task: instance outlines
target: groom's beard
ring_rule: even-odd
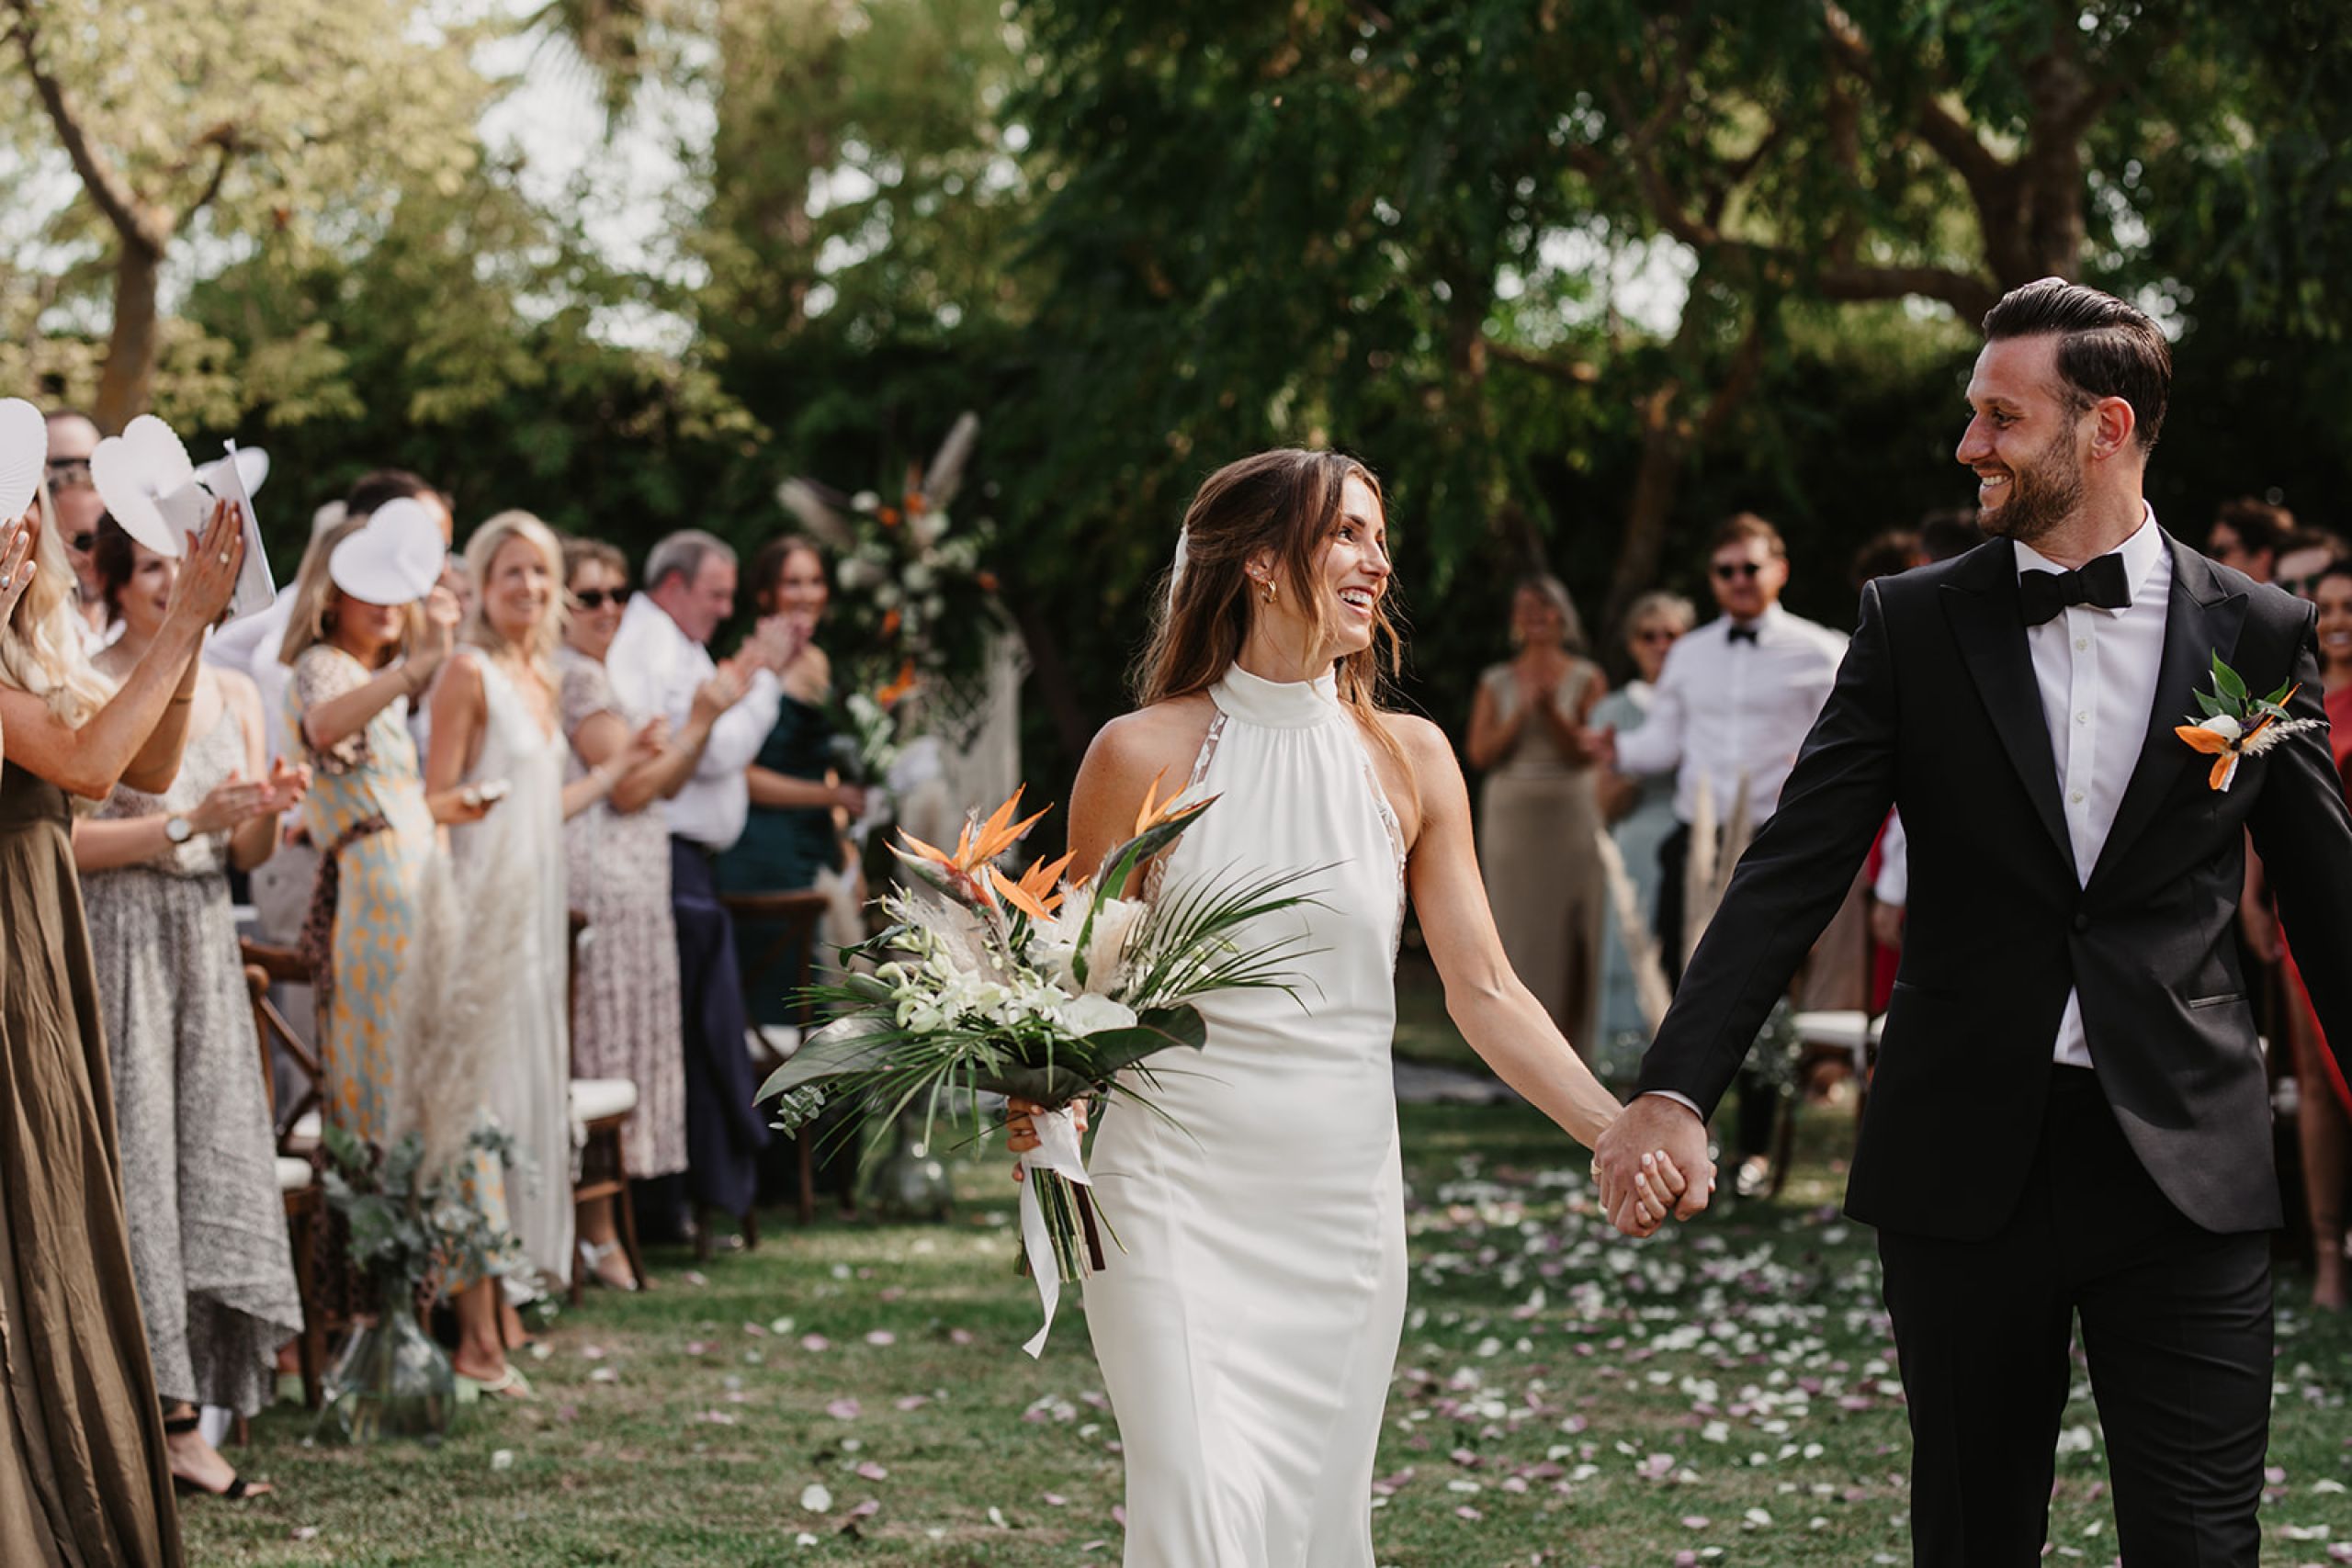
[[[1979,525],[1985,532],[2031,546],[2050,534],[2081,507],[2086,494],[2082,468],[2074,452],[2072,429],[2062,429],[2029,466],[2010,468],[2009,497],[1998,506],[1980,513]]]

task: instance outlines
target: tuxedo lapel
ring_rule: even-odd
[[[2003,745],[2055,848],[2071,869],[2073,852],[2060,802],[2058,776],[2019,607],[2014,545],[2004,538],[1973,551],[1942,589],[1941,599],[1954,636]]]
[[[2094,887],[2148,827],[2159,805],[2189,767],[2203,773],[2211,764],[2177,738],[2175,727],[2193,720],[2197,711],[2194,692],[2210,678],[2213,656],[2232,660],[2246,609],[2245,595],[2228,591],[2215,576],[2208,560],[2166,536],[2174,561],[2160,670],[2145,735],[2132,773],[2086,887]]]

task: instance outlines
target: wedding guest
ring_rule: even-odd
[[[267,758],[258,692],[245,676],[202,666],[192,689],[186,754],[169,789],[152,794],[120,783],[73,833],[108,1044],[131,1255],[176,1481],[234,1500],[270,1490],[245,1483],[198,1429],[200,1404],[251,1416],[274,1394],[277,1350],[302,1330],[265,1081],[255,1068],[248,1000],[227,873],[260,865],[276,849],[279,814],[297,802],[307,781],[302,770]],[[128,679],[164,628],[183,562],[147,549],[108,518],[101,518],[94,550],[104,602],[120,634],[94,662],[108,682]]]
[[[2280,929],[2258,866],[2245,921],[2258,956],[2280,966],[2288,982],[2283,1019],[2298,1094],[2296,1114],[2303,1188],[2314,1247],[2313,1304],[2324,1310],[2340,1311],[2347,1304],[2346,1269],[2346,1183],[2352,1171],[2352,1097],[2329,1051],[2287,933]],[[2308,594],[2316,604],[2318,656],[2334,760],[2340,776],[2352,754],[2352,563],[2337,558],[2316,571]]]
[[[847,852],[838,812],[855,819],[865,809],[864,789],[834,781],[831,758],[833,687],[830,660],[813,638],[830,604],[825,558],[814,541],[795,534],[771,541],[754,556],[751,571],[754,604],[760,616],[785,616],[800,640],[799,650],[779,674],[778,716],[746,773],[750,805],[742,834],[718,862],[718,886],[727,893],[803,889],[814,886],[820,868],[842,872]],[[806,982],[806,953],[786,956],[762,972],[747,976],[750,1014],[756,1024],[784,1024],[797,1018],[790,996]],[[775,928],[753,920],[737,926],[738,952],[749,964],[775,943]]]
[[[277,759],[300,755],[299,739],[286,728],[286,692],[291,671],[278,658],[297,594],[290,584],[264,608],[230,623],[209,637],[205,649],[207,664],[244,674],[257,690],[264,728],[266,755]],[[299,939],[315,879],[318,857],[298,814],[287,819],[278,850],[249,873],[248,894],[260,937],[271,944],[291,947]],[[311,987],[283,985],[272,988],[271,999],[296,1039],[308,1048],[316,1043]],[[340,498],[319,506],[312,514],[309,541],[294,578],[299,582],[324,571],[322,541],[347,514]],[[282,1063],[277,1069],[281,1094],[292,1091],[295,1067]]]
[[[1672,777],[1662,774],[1636,781],[1602,769],[1595,780],[1602,809],[1643,915],[1653,918],[1659,887],[1658,851],[1675,825]],[[1620,735],[1637,729],[1646,720],[1668,650],[1695,624],[1695,612],[1688,599],[1655,591],[1635,600],[1625,614],[1626,650],[1635,675],[1603,697],[1591,713],[1590,724]],[[1611,903],[1603,911],[1612,938],[1604,946],[1602,1001],[1598,1037],[1611,1066],[1633,1067],[1652,1032],[1639,1004],[1631,960]]]
[[[79,410],[57,409],[47,414],[49,453],[45,467],[51,525],[62,542],[76,584],[75,608],[86,650],[95,653],[107,640],[109,624],[92,553],[98,522],[106,511],[92,477],[91,459],[101,436],[96,422]]]
[[[471,1023],[475,1047],[492,1055],[491,1111],[529,1161],[525,1179],[509,1182],[507,1208],[536,1282],[550,1289],[570,1282],[575,1238],[571,1195],[570,908],[562,840],[565,818],[605,799],[632,758],[610,759],[568,784],[555,657],[561,637],[563,563],[560,547],[546,525],[526,512],[508,511],[490,518],[470,537],[465,558],[472,601],[458,648],[433,689],[426,793],[503,789],[498,808],[481,821],[453,827],[449,835],[469,966],[499,976]],[[523,1293],[526,1281],[506,1280],[509,1301]]]
[[[2278,557],[2297,524],[2292,513],[2283,507],[2250,496],[2221,503],[2209,532],[2205,551],[2212,559],[2243,572],[2258,582],[2272,582]]]
[[[679,955],[690,1160],[685,1187],[695,1205],[738,1215],[748,1213],[754,1193],[758,1156],[768,1141],[767,1121],[755,1106],[735,932],[717,890],[714,863],[741,836],[750,806],[746,771],[775,725],[782,696],[776,671],[789,663],[803,632],[782,616],[769,615],[739,657],[746,692],[716,721],[693,774],[662,807],[671,834],[672,897]],[[732,612],[738,570],[733,549],[706,532],[685,529],[657,542],[646,567],[649,591],[630,601],[607,656],[606,670],[624,709],[637,718],[662,716],[676,729],[687,724],[696,694],[718,670],[706,646]],[[686,1228],[677,1205],[655,1189],[647,1220],[656,1235],[678,1235]]]
[[[1593,1061],[1606,887],[1595,840],[1603,827],[1584,728],[1607,688],[1600,668],[1586,657],[1582,624],[1563,584],[1546,573],[1523,577],[1514,589],[1510,626],[1515,657],[1483,671],[1474,701],[1465,749],[1472,767],[1485,773],[1479,812],[1479,858],[1497,926],[1511,966],[1579,1053]]]
[[[1921,553],[1929,564],[1961,556],[1984,542],[1986,536],[1978,525],[1974,507],[1936,508],[1921,515],[1918,530]]]
[[[439,530],[444,563],[437,586],[455,601],[461,622],[469,608],[469,589],[461,563],[454,554],[455,527],[453,505],[449,496],[413,471],[389,467],[369,471],[355,481],[344,498],[346,517],[366,517],[394,500],[412,500],[425,508]],[[429,753],[430,703],[423,694],[410,707],[407,723],[419,759]]]
[[[1856,552],[1849,575],[1857,591],[1866,582],[1880,576],[1899,572],[1925,563],[1928,558],[1917,529],[1897,527],[1886,529],[1872,536]]]
[[[629,600],[628,563],[621,551],[603,541],[571,539],[564,547],[568,608],[564,647],[558,653],[563,728],[571,748],[568,781],[629,757],[649,734],[664,741],[658,752],[622,773],[605,800],[568,818],[564,832],[570,898],[587,919],[594,960],[579,964],[572,1013],[573,1059],[579,1077],[628,1079],[638,1087],[639,1103],[622,1134],[624,1162],[637,1182],[676,1177],[688,1168],[686,1103],[677,937],[672,905],[670,836],[661,806],[693,776],[718,720],[743,695],[745,676],[733,663],[718,667],[694,693],[684,724],[673,734],[659,716],[635,731],[613,688],[605,663]],[[594,1280],[625,1291],[640,1286],[620,1247],[613,1199],[582,1204],[576,1217],[582,1258]]]
[[[348,518],[324,542],[319,572],[300,581],[281,658],[291,668],[287,720],[313,772],[304,816],[321,859],[319,888],[303,939],[315,962],[322,1115],[360,1139],[388,1149],[406,1130],[422,1130],[436,1157],[465,1138],[487,1094],[482,1055],[461,1038],[446,947],[460,934],[439,826],[481,819],[496,803],[463,788],[427,795],[406,716],[452,651],[459,616],[456,598],[433,581],[431,521],[391,501],[376,514]],[[497,1280],[447,1279],[460,1329],[454,1368],[492,1393],[526,1398],[528,1386],[504,1356]],[[486,1156],[469,1156],[471,1192],[495,1227],[507,1225],[504,1177]],[[387,539],[397,522],[408,550]]]
[[[1793,615],[1779,604],[1790,573],[1784,543],[1774,525],[1753,513],[1739,513],[1717,529],[1710,557],[1710,585],[1721,615],[1676,642],[1662,670],[1647,722],[1639,729],[1613,739],[1614,767],[1632,777],[1674,774],[1677,825],[1661,845],[1657,924],[1660,955],[1670,986],[1678,985],[1685,959],[1686,886],[1690,834],[1704,784],[1716,823],[1732,824],[1744,800],[1750,825],[1758,830],[1771,818],[1802,742],[1831,690],[1847,641],[1839,633]],[[1752,1069],[1742,1077],[1736,1133],[1741,1186],[1752,1190],[1769,1173],[1768,1150],[1778,1108],[1778,1090]]]
[[[2313,527],[2299,527],[2290,531],[2278,545],[2272,583],[2305,601],[2312,600],[2319,579],[2328,567],[2346,557],[2346,547],[2341,536],[2330,531]]]
[[[111,694],[85,654],[74,579],[52,516],[36,522],[35,568],[27,569],[24,530],[0,558],[0,608],[8,612],[0,651],[0,1044],[9,1079],[9,1114],[0,1118],[0,1191],[6,1195],[7,1224],[0,1236],[0,1298],[6,1301],[7,1354],[0,1359],[0,1562],[179,1563],[183,1560],[166,1436],[131,1263],[110,1071],[81,890],[71,861],[69,795],[95,802],[122,783],[154,793],[169,788],[186,749],[202,633],[227,604],[243,558],[241,519],[226,505],[215,507],[153,642]]]

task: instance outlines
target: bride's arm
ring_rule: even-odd
[[[1420,800],[1420,823],[1408,862],[1408,885],[1425,941],[1443,981],[1449,1015],[1470,1044],[1507,1083],[1580,1143],[1590,1147],[1622,1109],[1566,1041],[1549,1015],[1511,970],[1495,926],[1476,858],[1470,802],[1461,770],[1443,734],[1428,721],[1388,715],[1389,729],[1407,751]]]

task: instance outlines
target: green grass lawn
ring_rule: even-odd
[[[1013,1274],[1012,1186],[993,1156],[962,1168],[958,1213],[945,1225],[773,1223],[763,1246],[695,1272],[682,1253],[655,1256],[660,1290],[636,1298],[597,1293],[548,1331],[535,1404],[469,1408],[447,1445],[354,1450],[306,1447],[307,1415],[283,1406],[232,1458],[282,1490],[249,1506],[185,1505],[198,1564],[1104,1564],[1119,1561],[1120,1458],[1080,1318],[1067,1312],[1040,1363],[1017,1348],[1035,1325],[1035,1296]],[[1405,1108],[1414,1293],[1383,1437],[1374,1533],[1381,1562],[1405,1567],[1906,1562],[1906,1434],[1869,1234],[1833,1212],[1851,1117],[1826,1108],[1807,1114],[1799,1177],[1781,1201],[1731,1205],[1645,1245],[1619,1241],[1593,1215],[1583,1156],[1529,1111],[1513,1107]],[[2352,1560],[2351,1325],[2299,1310],[2307,1279],[2285,1276],[2264,1562],[2296,1565]],[[2079,1374],[2052,1506],[2056,1556],[2105,1564],[2115,1557],[2097,1418]]]

